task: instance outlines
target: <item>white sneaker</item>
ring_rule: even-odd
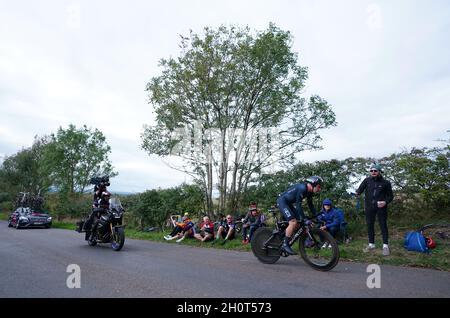
[[[166,240],[170,240],[171,237],[169,235],[165,235],[164,238]]]
[[[321,248],[325,248],[330,247],[330,248],[332,247],[328,245],[328,242],[327,242],[323,244]]]
[[[385,246],[386,247],[383,247],[382,255],[385,256],[389,256],[390,254],[390,252],[389,247]]]
[[[368,253],[366,252],[370,252],[370,251],[375,249],[375,246],[369,245],[367,245],[363,250],[363,252]]]
[[[184,237],[181,238],[175,241],[178,243],[180,243],[183,239],[184,241]]]

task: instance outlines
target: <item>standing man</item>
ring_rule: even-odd
[[[383,178],[381,165],[375,163],[370,166],[369,173],[370,171],[370,177],[365,178],[359,187],[356,191],[356,196],[359,196],[364,190],[365,196],[365,211],[368,233],[369,245],[362,251],[366,252],[375,249],[375,233],[374,229],[375,217],[377,216],[383,239],[383,249],[382,254],[387,257],[390,253],[388,245],[387,211],[387,205],[392,202],[393,198],[391,183]]]

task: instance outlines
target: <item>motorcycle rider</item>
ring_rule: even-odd
[[[278,207],[282,215],[289,223],[288,227],[286,228],[284,242],[283,240],[282,248],[287,254],[292,255],[296,254],[289,245],[289,242],[295,230],[297,230],[299,226],[298,222],[303,220],[305,217],[302,207],[302,200],[306,197],[308,206],[312,215],[316,215],[317,212],[313,204],[312,199],[313,194],[321,191],[321,187],[323,183],[323,179],[318,176],[310,176],[303,183],[299,183],[288,188],[284,193],[280,194],[277,200]],[[294,206],[295,203],[296,209]]]
[[[87,240],[91,240],[95,239],[96,231],[100,215],[108,209],[109,209],[109,200],[111,195],[107,188],[110,184],[109,182],[109,178],[105,177],[100,178],[92,178],[91,183],[95,184],[94,191],[94,195],[92,209],[91,213],[89,217],[84,226],[84,230],[90,229],[91,234],[89,238],[86,238]]]

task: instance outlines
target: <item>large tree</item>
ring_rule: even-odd
[[[32,146],[31,147],[22,149],[15,154],[7,157],[5,159],[0,167],[0,192],[9,193],[12,197],[19,192],[25,192],[33,194],[43,194],[48,190],[52,183],[47,172],[43,169],[44,165],[43,158],[43,154],[45,150],[49,145],[49,141],[47,137],[40,138],[36,136]]]
[[[78,129],[72,123],[67,129],[59,128],[56,134],[50,136],[51,141],[44,154],[46,166],[45,167],[55,184],[62,193],[83,193],[89,183],[90,178],[94,176],[103,175],[114,176],[118,174],[114,171],[108,156],[111,150],[102,132],[97,129],[93,131],[85,126]]]
[[[319,130],[335,125],[335,115],[326,101],[318,96],[304,98],[301,93],[307,78],[307,69],[298,64],[298,55],[292,49],[292,38],[290,33],[270,24],[266,30],[252,34],[249,28],[221,27],[215,30],[206,27],[202,36],[192,33],[187,37],[181,37],[181,55],[177,58],[161,59],[162,75],[152,78],[147,87],[151,103],[155,106],[156,124],[145,126],[142,136],[142,146],[148,153],[163,156],[175,155],[183,158],[183,164],[173,167],[188,173],[203,185],[208,209],[212,211],[212,193],[216,186],[220,193],[219,210],[224,211],[227,201],[232,210],[236,209],[241,194],[246,188],[251,177],[281,160],[288,159],[304,150],[319,148]]]

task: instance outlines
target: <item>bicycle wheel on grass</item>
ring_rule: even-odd
[[[339,260],[339,249],[336,241],[331,234],[326,231],[321,230],[317,228],[313,228],[302,234],[299,239],[299,249],[301,258],[310,266],[317,270],[324,271],[328,271],[335,267]]]
[[[448,223],[435,223],[433,224],[429,224],[422,227],[419,231],[426,237],[431,237],[436,244],[436,247],[450,247],[450,224]]]

